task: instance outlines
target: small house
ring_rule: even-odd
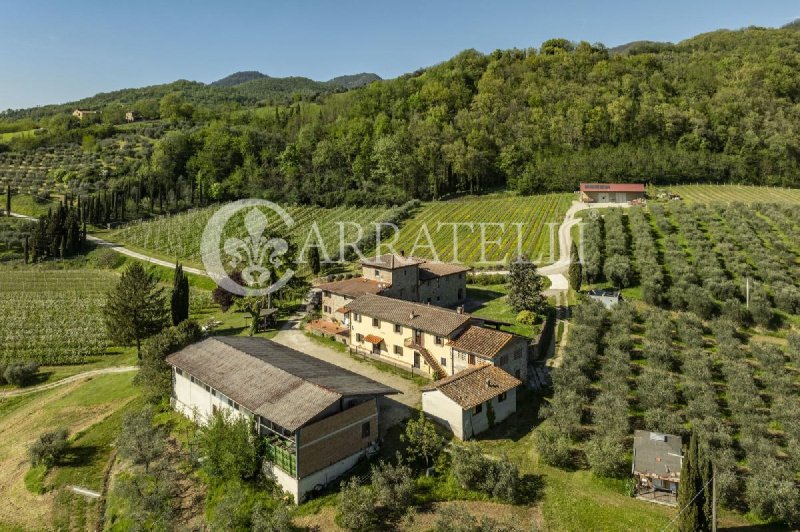
[[[379,436],[378,397],[399,392],[375,381],[317,358],[263,338],[243,337],[210,337],[170,355],[165,360],[172,368],[173,390],[171,402],[174,409],[202,424],[218,411],[225,411],[235,417],[248,419],[263,442],[265,453],[279,484],[299,502],[310,492],[333,481],[350,469],[372,449],[377,448]]]
[[[75,109],[72,114],[74,116],[80,120],[83,120],[85,117],[99,113],[97,112],[99,111],[84,109]]]
[[[595,289],[587,291],[587,296],[591,299],[600,303],[607,309],[610,309],[620,302],[622,298],[619,292],[620,291],[612,290]]]
[[[582,202],[587,203],[626,203],[638,200],[644,200],[645,196],[645,185],[640,183],[638,184],[614,183],[580,183],[580,197]]]
[[[677,494],[682,466],[682,440],[680,436],[642,430],[635,430],[634,437],[632,473],[636,483],[636,497],[646,500],[674,506],[677,502]]]
[[[516,389],[522,382],[498,367],[489,364],[471,367],[421,388],[423,411],[453,432],[454,436],[462,440],[467,440],[488,429],[494,424],[502,421],[516,412]]]

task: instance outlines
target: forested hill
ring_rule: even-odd
[[[800,32],[792,29],[747,29],[703,34],[676,44],[637,42],[614,54],[602,46],[556,39],[545,42],[539,49],[509,50],[483,54],[470,49],[438,65],[391,80],[374,82],[362,88],[253,109],[188,99],[190,89],[210,101],[257,99],[235,89],[263,81],[260,77],[232,87],[186,86],[163,97],[157,111],[172,131],[157,142],[152,157],[135,175],[170,184],[188,177],[215,198],[258,196],[324,205],[398,203],[410,198],[440,198],[453,193],[509,188],[523,193],[574,190],[580,180],[637,181],[660,183],[693,182],[730,182],[800,186]]]

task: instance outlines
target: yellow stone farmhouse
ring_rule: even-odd
[[[526,338],[507,332],[485,327],[486,320],[467,314],[460,310],[452,310],[425,304],[399,300],[379,295],[366,294],[350,302],[342,309],[345,326],[349,328],[350,347],[358,352],[379,357],[395,365],[410,368],[438,378],[444,377],[478,364],[496,365],[522,381],[527,378],[528,342]]]

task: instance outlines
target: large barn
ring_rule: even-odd
[[[226,410],[232,415],[249,419],[264,440],[265,451],[279,484],[299,502],[308,492],[333,481],[355,465],[379,439],[379,412],[377,400],[380,396],[399,392],[377,382],[332,364],[265,339],[237,337],[211,337],[168,356],[166,361],[173,369],[173,408],[200,423],[205,423],[217,411]]]
[[[581,201],[585,203],[627,203],[636,200],[641,200],[645,198],[645,185],[632,183],[631,184],[609,183],[580,183],[580,193]]]

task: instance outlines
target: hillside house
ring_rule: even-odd
[[[344,316],[339,310],[352,300],[366,294],[377,294],[402,300],[427,303],[444,307],[450,307],[463,303],[466,299],[466,275],[471,269],[461,265],[389,254],[385,254],[361,261],[362,272],[360,278],[342,280],[323,284],[317,287],[322,291],[322,313],[325,318],[340,322]]]
[[[84,109],[75,109],[72,114],[74,116],[80,120],[83,120],[84,118],[85,117],[99,113],[99,111]]]
[[[448,376],[471,365],[486,363],[502,367],[522,380],[526,379],[528,351],[526,339],[508,332],[486,328],[487,320],[464,313],[462,309],[452,310],[430,305],[399,300],[379,295],[364,295],[354,300],[344,308],[345,324],[350,330],[350,345],[355,351],[377,357],[389,363],[438,378]]]
[[[679,485],[682,466],[682,440],[680,436],[641,430],[636,430],[634,434],[632,473],[636,483],[636,497],[646,500],[671,505],[677,504],[677,492]]]
[[[498,423],[516,412],[516,389],[522,382],[496,366],[484,364],[470,367],[422,388],[422,399],[423,411],[453,432],[454,436],[462,440],[467,440],[488,429],[494,423]]]
[[[354,466],[369,450],[376,447],[379,436],[379,420],[378,397],[398,392],[372,380],[314,357],[265,339],[238,337],[212,337],[191,345],[166,357],[173,373],[173,408],[202,424],[221,409],[252,421],[259,435],[265,439],[266,453],[278,482],[297,501],[302,501],[307,493],[332,481]]]
[[[125,118],[126,122],[134,122],[140,119],[139,114],[134,111],[127,111],[125,115]]]
[[[580,197],[582,202],[587,203],[626,203],[645,199],[645,184],[597,183],[580,183]]]

